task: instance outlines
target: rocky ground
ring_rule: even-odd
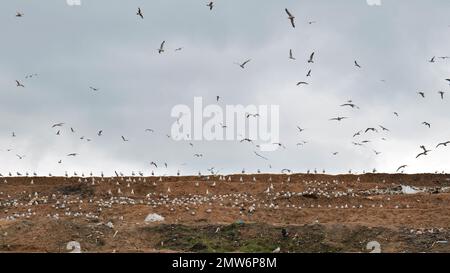
[[[337,176],[304,174],[282,175],[253,175],[170,177],[0,177],[0,252],[71,252],[79,243],[82,252],[270,252],[279,248],[280,252],[370,252],[365,248],[370,241],[378,241],[382,252],[450,252],[448,241],[450,236],[450,175],[426,174],[411,175],[395,174],[341,175]],[[164,217],[162,221],[144,221],[149,214],[156,214]],[[66,249],[70,241],[75,241],[74,248]]]

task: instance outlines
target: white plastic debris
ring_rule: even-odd
[[[166,219],[162,216],[158,214],[154,213],[147,215],[146,219],[145,217],[145,222],[160,222],[165,220]]]
[[[417,190],[410,186],[407,186],[401,185],[402,189],[402,193],[405,194],[416,194],[420,192],[420,191]]]

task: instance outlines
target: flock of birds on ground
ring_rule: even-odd
[[[358,138],[368,134],[377,133],[389,133],[391,130],[382,125],[375,127],[369,127],[354,133],[352,145],[361,147],[371,143],[371,140],[363,140],[357,141]],[[427,156],[433,151],[424,145],[420,145],[417,154],[416,159]],[[296,17],[287,7],[284,11],[292,28],[296,28]],[[63,122],[52,124],[51,128],[55,130],[57,137],[62,135],[62,128],[67,125]],[[349,100],[339,106],[357,110],[361,108],[351,100]],[[234,62],[242,69],[247,69],[253,59],[247,59],[241,62]],[[337,116],[329,119],[330,122],[344,122],[352,117],[347,116]],[[434,63],[440,60],[444,61],[450,58],[449,56],[435,56],[428,60],[429,63]],[[164,54],[166,51],[166,41],[162,41],[156,50],[158,54]],[[168,166],[167,162],[162,163],[150,162],[148,167],[156,169],[164,165],[167,170]],[[436,144],[435,149],[441,149],[450,146],[450,139]],[[241,138],[240,143],[249,143],[258,149],[260,146],[253,143],[257,140],[246,138]],[[255,150],[254,155],[268,163],[269,157]],[[307,60],[307,63],[313,65],[316,57],[316,52],[312,52]],[[144,10],[139,7],[137,9],[136,16],[144,21]],[[26,88],[26,83],[21,80],[15,80],[16,88]],[[294,52],[291,48],[288,53],[288,59],[292,61],[297,61]],[[246,119],[259,118],[259,113],[246,113]],[[363,65],[357,60],[353,60],[354,69],[362,69]],[[207,3],[207,7],[212,11],[216,8],[214,0]],[[409,165],[403,164],[396,169],[396,172],[403,172]],[[432,123],[428,121],[423,121],[422,124],[425,128],[432,129]],[[424,99],[429,95],[420,90],[417,94],[419,98]],[[444,91],[437,91],[436,94],[442,100],[446,99]],[[24,160],[28,155],[16,153],[17,160]],[[65,157],[79,157],[79,152],[67,153]],[[297,82],[297,86],[309,85],[309,81],[303,80]],[[89,85],[89,89],[93,92],[101,92],[100,88]],[[194,158],[202,158],[205,154],[197,152],[192,154]],[[80,140],[89,142],[94,139],[91,137],[81,136]],[[40,76],[34,73],[25,76],[26,80]],[[285,143],[272,143],[282,149],[286,149]],[[219,171],[212,167],[207,170],[212,174],[218,174]],[[128,136],[123,135],[119,138],[124,142],[130,142]],[[299,147],[308,144],[308,141],[301,141],[295,145]],[[313,70],[309,69],[306,75],[306,79],[312,77]],[[154,129],[149,128],[142,130],[146,133],[155,133]],[[305,129],[297,125],[298,134],[304,133]],[[22,12],[17,11],[16,17],[21,18],[26,15]],[[101,137],[106,133],[102,130],[98,130],[97,137]],[[383,153],[375,149],[372,149],[373,153],[378,156]],[[283,169],[281,173],[291,173],[290,169]],[[76,130],[70,126],[70,133],[75,134]],[[14,132],[11,133],[12,138],[20,137]],[[401,115],[397,112],[393,112],[393,116],[398,117]],[[336,156],[340,153],[336,151],[331,153],[332,156]],[[18,172],[14,174],[9,173],[10,176],[15,175],[21,176],[22,174]],[[309,25],[317,23],[316,21],[307,21]],[[116,176],[123,176],[122,173],[115,172]],[[220,100],[221,96],[216,96],[216,102]],[[6,152],[12,152],[13,148],[8,148]],[[62,157],[58,162],[60,164],[64,163]],[[450,78],[443,80],[450,84]],[[174,51],[180,51],[184,49],[180,47]],[[189,145],[194,148],[194,144],[190,141]],[[166,134],[167,138],[171,138],[170,134]],[[384,136],[381,140],[388,141]],[[221,127],[227,127],[223,123]],[[244,169],[241,173],[246,173]],[[151,174],[154,175],[153,169]],[[271,164],[268,168],[272,168]],[[377,172],[374,168],[373,172]],[[317,173],[317,169],[313,172]],[[180,175],[180,170],[177,174]],[[142,175],[144,173],[138,172]]]

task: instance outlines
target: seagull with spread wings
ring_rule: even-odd
[[[297,60],[296,59],[293,55],[293,53],[292,49],[290,49],[289,54],[289,59],[293,60]]]
[[[397,168],[396,172],[400,172],[399,171],[406,168],[407,167],[409,166],[407,165],[403,165],[401,166],[398,168]]]
[[[238,65],[243,69],[245,69],[246,64],[247,64],[252,60],[250,59],[247,60],[242,63],[236,63],[238,62],[234,63]]]
[[[163,41],[160,46],[158,50],[157,48],[159,54],[163,53],[164,52],[165,52],[164,48],[165,44],[165,41]]]
[[[438,93],[443,101],[445,93],[446,92],[441,91],[438,91]]]
[[[17,80],[14,82],[16,82],[16,86],[19,87],[23,87],[24,88],[25,87],[22,83]]]
[[[355,59],[354,64],[355,66],[359,68],[362,68],[356,60]]]
[[[331,118],[330,121],[339,121],[339,122],[343,120],[348,119],[348,117],[338,117],[334,118]]]
[[[285,12],[288,14],[288,18],[290,21],[293,28],[295,28],[295,18],[290,12],[287,8],[285,8]]]
[[[138,7],[138,10],[136,14],[138,16],[142,18],[140,19],[144,19],[144,17],[142,11],[140,7]]]
[[[314,58],[315,52],[312,52],[312,53],[309,58],[308,63],[314,63]]]
[[[440,143],[435,147],[438,148],[441,146],[448,147],[446,146],[450,144],[450,141],[448,141],[446,142]]]
[[[212,10],[214,6],[214,2],[212,1],[211,1],[206,5],[208,6],[210,10]]]

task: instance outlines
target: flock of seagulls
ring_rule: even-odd
[[[391,130],[382,125],[375,127],[369,127],[353,134],[353,139],[356,139],[366,134],[391,133]],[[244,137],[238,142],[243,143],[248,143],[252,145],[256,148],[253,152],[256,157],[266,162],[271,160],[268,156],[257,150],[261,146],[256,144],[256,140]],[[286,8],[284,10],[292,28],[296,29],[296,17],[290,9]],[[356,104],[351,100],[349,100],[339,106],[353,110],[361,110],[360,106]],[[415,157],[418,159],[429,155],[433,151],[420,144],[420,153]],[[341,123],[352,118],[349,116],[344,116],[338,115],[329,119],[329,121],[333,121]],[[58,136],[62,136],[61,128],[67,125],[63,122],[52,124],[51,128],[58,129],[55,134]],[[373,142],[366,139],[359,141],[351,141],[354,146],[362,147]],[[246,69],[252,59],[248,58],[240,62],[235,62],[242,70]],[[438,60],[445,60],[450,59],[448,56],[434,56],[427,61],[434,64]],[[313,51],[305,61],[312,66],[315,63],[316,51]],[[158,54],[162,54],[166,52],[166,42],[164,39],[157,49]],[[145,20],[143,8],[137,7],[136,16],[143,20]],[[450,141],[444,141],[436,144],[436,149],[448,147]],[[292,61],[297,61],[293,50],[289,49],[288,59]],[[309,141],[302,140],[296,143],[296,147],[302,147],[309,144]],[[260,118],[259,113],[247,113],[245,118]],[[215,1],[209,1],[206,5],[211,12],[215,7]],[[442,91],[436,91],[442,101],[446,99],[446,92]],[[194,158],[202,158],[206,155],[201,152],[196,152],[192,154]],[[15,80],[16,88],[25,88],[25,85],[19,80]],[[287,145],[283,143],[272,143],[273,145],[283,149],[287,149]],[[433,127],[431,122],[423,120],[422,125],[430,129]],[[303,80],[296,83],[297,86],[307,86],[311,83]],[[357,59],[353,61],[354,66],[359,69],[364,68]],[[416,93],[423,99],[427,99],[427,95],[423,90]],[[382,152],[372,147],[371,150],[376,156],[382,155]],[[89,85],[89,89],[94,92],[99,92],[100,88]],[[306,75],[307,79],[312,77],[312,68],[309,68]],[[303,134],[305,129],[297,125],[298,134]],[[104,134],[104,130],[97,130],[97,137],[102,137]],[[131,142],[128,137],[121,135],[122,142]],[[93,139],[81,135],[80,139],[90,142]],[[37,74],[29,74],[24,78],[28,79],[39,76]],[[333,151],[331,154],[334,158],[342,153],[338,151]],[[19,160],[23,160],[27,155],[15,154]],[[404,170],[408,165],[404,164],[397,169],[397,172]],[[68,153],[67,157],[77,157],[79,153]],[[145,133],[155,133],[154,129],[146,128]],[[17,11],[15,17],[23,17],[24,13]],[[152,162],[148,165],[158,169],[157,163]],[[318,21],[307,21],[310,26]],[[178,47],[174,51],[181,51],[184,47]],[[216,101],[219,102],[221,96],[216,95]],[[227,128],[226,124],[221,124],[221,128]],[[16,138],[16,133],[12,131],[12,137]],[[396,117],[400,116],[398,112],[393,112]],[[194,148],[194,144],[190,141],[189,145]],[[387,137],[381,137],[382,140],[387,141]],[[450,79],[444,79],[449,85]],[[62,164],[62,159],[59,159],[58,164]],[[70,127],[71,132],[75,133],[74,129]],[[166,134],[167,138],[171,138],[171,135]],[[168,163],[165,163],[166,168]]]

